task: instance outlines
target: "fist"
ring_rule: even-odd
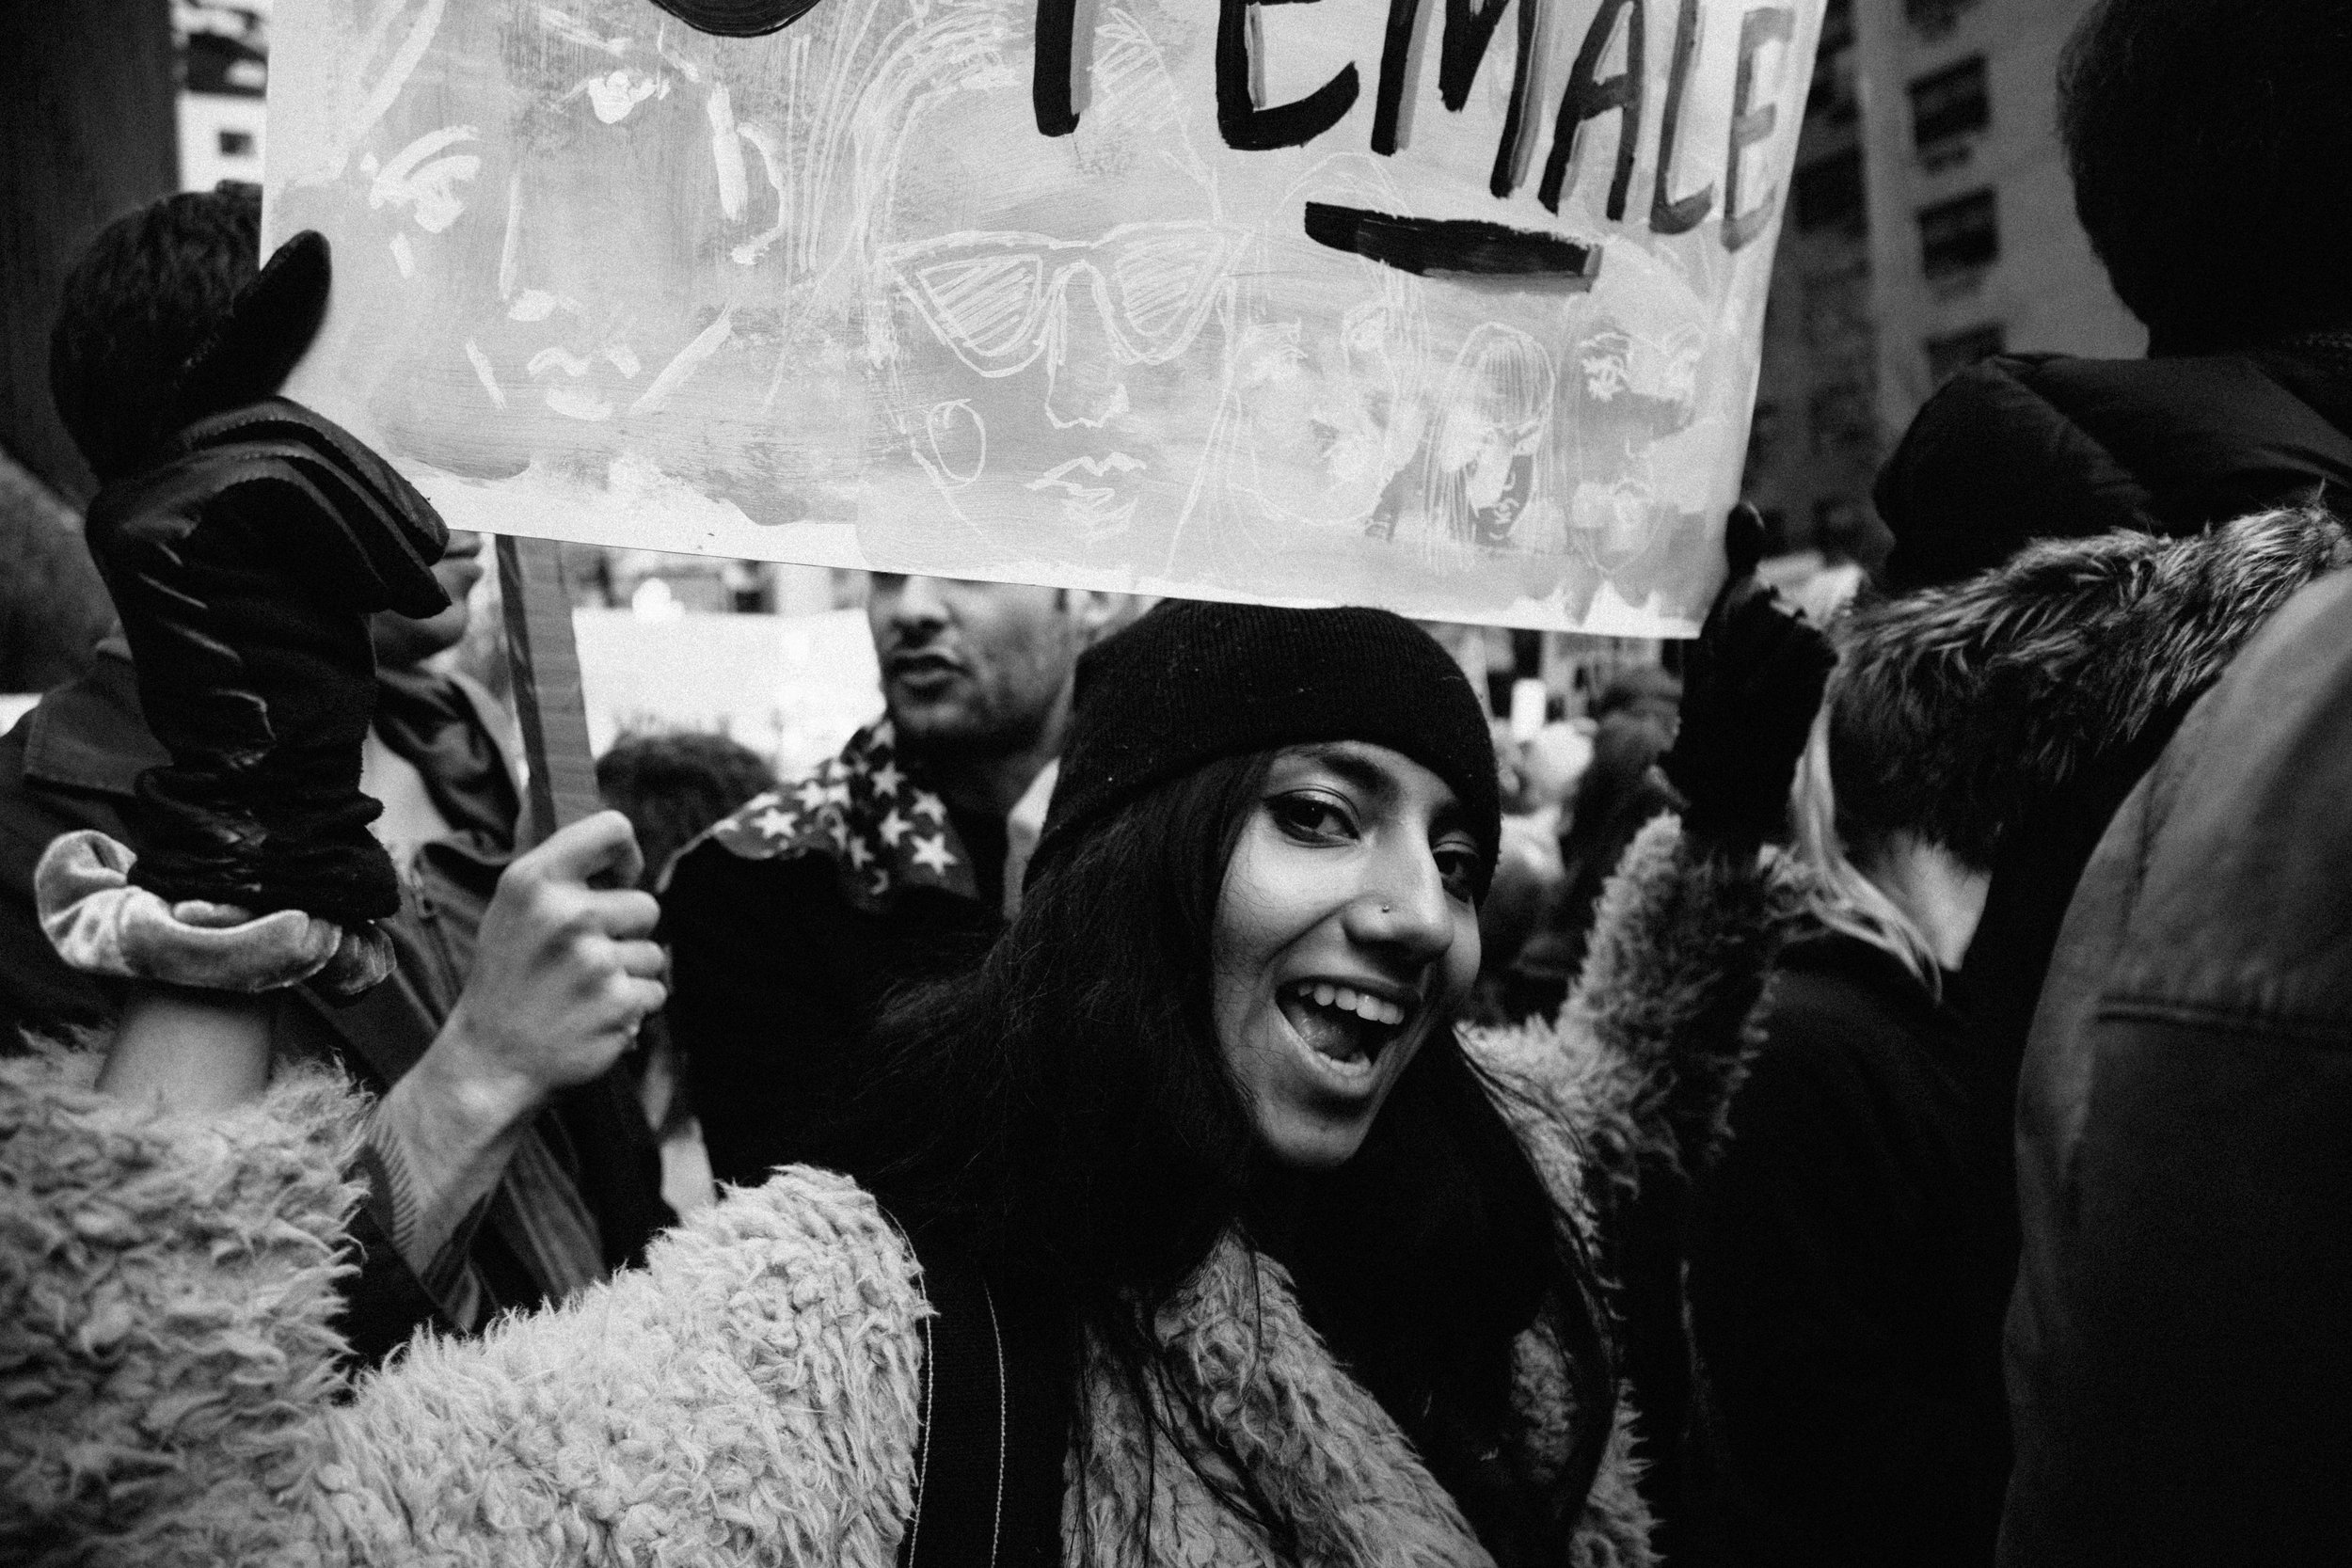
[[[1693,831],[1742,846],[1776,838],[1785,823],[1788,796],[1836,656],[1828,639],[1754,575],[1761,531],[1749,508],[1736,510],[1724,536],[1729,576],[1687,657],[1680,730],[1662,768],[1689,805],[1685,819]]]
[[[473,1092],[516,1116],[533,1110],[558,1090],[587,1082],[607,1070],[632,1041],[642,1022],[666,1002],[666,954],[651,938],[660,909],[653,896],[630,887],[642,871],[642,856],[626,817],[607,810],[559,832],[506,869],[480,928],[473,971],[436,1049],[451,1053],[443,1065],[461,1073]]]

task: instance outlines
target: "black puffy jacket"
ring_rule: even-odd
[[[2313,339],[2249,353],[2130,360],[2099,360],[2050,355],[1994,356],[1952,378],[1924,406],[1880,473],[1873,499],[1898,541],[1883,576],[1893,593],[1958,580],[2004,562],[2031,538],[2090,535],[2120,528],[2174,536],[2268,507],[2335,498],[2338,511],[2352,495],[2352,340]]]

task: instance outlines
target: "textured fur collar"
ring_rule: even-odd
[[[1065,1561],[1087,1568],[1141,1568],[1140,1541],[1148,1509],[1152,1563],[1266,1564],[1288,1561],[1248,1518],[1216,1495],[1253,1491],[1296,1527],[1295,1561],[1307,1568],[1475,1568],[1491,1560],[1452,1498],[1430,1475],[1373,1396],[1346,1375],[1305,1323],[1281,1268],[1229,1239],[1161,1316],[1162,1422],[1181,1431],[1189,1420],[1216,1450],[1195,1465],[1165,1440],[1154,1443],[1122,1379],[1104,1365],[1090,1367],[1086,1393],[1092,1433],[1065,1498]],[[1571,1561],[1582,1565],[1647,1564],[1647,1516],[1633,1490],[1629,1420],[1621,1418],[1582,1516],[1571,1529]],[[1519,1465],[1539,1485],[1557,1482],[1572,1428],[1565,1366],[1550,1338],[1530,1333],[1518,1347]]]
[[[1855,611],[1838,628],[1841,663],[1830,692],[1841,808],[1867,823],[1906,825],[1979,866],[2032,803],[2051,798],[2102,753],[2134,739],[2154,718],[2201,695],[2261,623],[2302,585],[2352,562],[2344,525],[2312,507],[2259,514],[2185,539],[2125,532],[2035,544],[2000,567],[1958,584],[1914,593]]]
[[[1092,1435],[1064,1502],[1067,1561],[1091,1568],[1140,1568],[1135,1550],[1148,1517],[1152,1560],[1188,1564],[1250,1564],[1284,1561],[1258,1528],[1215,1495],[1216,1488],[1255,1492],[1297,1527],[1297,1561],[1309,1567],[1460,1568],[1491,1560],[1452,1498],[1431,1476],[1378,1402],[1338,1366],[1306,1323],[1282,1268],[1230,1236],[1161,1315],[1163,1426],[1197,1420],[1218,1455],[1194,1465],[1166,1441],[1154,1442],[1122,1379],[1100,1363],[1089,1369],[1086,1397]],[[1568,1129],[1576,1098],[1568,1058],[1526,1037],[1502,1033],[1467,1041],[1483,1067],[1517,1093],[1502,1106],[1570,1224],[1590,1227],[1585,1160]],[[1577,1421],[1563,1351],[1546,1330],[1525,1333],[1515,1349],[1516,1469],[1539,1488],[1559,1484]],[[1570,1535],[1570,1561],[1584,1568],[1650,1563],[1647,1512],[1635,1491],[1630,1407],[1621,1401],[1609,1449]]]

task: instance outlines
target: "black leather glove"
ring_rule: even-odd
[[[381,808],[359,792],[360,751],[373,714],[374,670],[366,617],[380,609],[422,618],[448,605],[431,568],[446,544],[446,529],[421,495],[348,433],[297,404],[269,396],[305,349],[324,312],[328,280],[326,242],[310,232],[288,242],[235,302],[227,324],[183,374],[178,408],[189,422],[152,468],[104,489],[91,504],[86,531],[133,649],[145,721],[174,760],[139,780],[147,842],[130,879],[169,902],[202,900],[262,914],[291,908],[352,926],[395,912],[399,885],[389,861],[367,829]]]
[[[1730,573],[1686,658],[1680,728],[1662,769],[1688,803],[1684,820],[1692,832],[1743,848],[1782,835],[1790,788],[1836,654],[1825,636],[1754,575],[1761,546],[1761,524],[1753,508],[1741,503],[1726,524],[1725,551]]]

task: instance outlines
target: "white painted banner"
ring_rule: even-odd
[[[278,0],[270,88],[268,230],[326,231],[338,271],[328,326],[288,389],[395,460],[458,526],[631,546],[1213,597],[1383,603],[1416,615],[1646,635],[1688,632],[1715,587],[1721,516],[1737,496],[1773,251],[1822,0]]]

